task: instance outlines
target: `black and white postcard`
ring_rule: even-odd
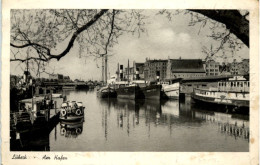
[[[99,1],[91,2],[77,1],[61,1],[3,0],[2,30],[2,79],[1,112],[2,164],[69,164],[73,163],[90,165],[95,164],[134,164],[138,165],[149,164],[258,164],[258,156],[259,62],[259,51],[258,1],[180,1],[163,1],[159,2],[149,1]]]

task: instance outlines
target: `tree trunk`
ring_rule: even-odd
[[[239,38],[249,49],[249,21],[245,18],[246,16],[241,15],[241,13],[237,10],[189,10],[195,12],[196,12],[208,17],[209,18],[221,23],[225,24],[227,29],[229,29],[231,33],[232,33]]]

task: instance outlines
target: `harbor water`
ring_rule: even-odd
[[[40,145],[46,145],[43,147],[39,147],[38,150],[63,151],[143,151],[200,152],[249,152],[249,115],[232,114],[216,110],[212,111],[211,107],[202,107],[193,103],[191,98],[182,101],[174,100],[163,101],[141,100],[136,101],[124,99],[101,99],[97,97],[95,90],[89,91],[85,90],[77,91],[72,90],[64,92],[68,100],[73,101],[81,101],[85,107],[84,122],[76,123],[58,123],[55,128],[51,131],[49,135],[42,137]],[[31,143],[33,150],[37,150],[37,143]]]

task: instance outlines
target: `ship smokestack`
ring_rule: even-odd
[[[136,68],[136,79],[139,80],[140,79],[139,74],[139,68]]]
[[[120,81],[123,81],[123,65],[120,65]]]

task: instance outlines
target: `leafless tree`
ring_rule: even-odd
[[[43,66],[52,59],[60,60],[63,57],[68,54],[75,44],[76,42],[79,47],[79,56],[95,56],[96,58],[107,56],[109,51],[114,44],[118,43],[118,37],[125,33],[131,33],[140,35],[140,33],[145,31],[144,25],[144,21],[146,17],[142,14],[142,10],[110,10],[106,9],[98,10],[69,10],[62,9],[58,10],[11,10],[11,44],[10,42],[12,52],[10,60],[23,62],[32,60],[37,62],[38,66]],[[28,49],[29,53],[29,56],[24,55],[24,49]],[[61,46],[63,50],[58,50]]]

